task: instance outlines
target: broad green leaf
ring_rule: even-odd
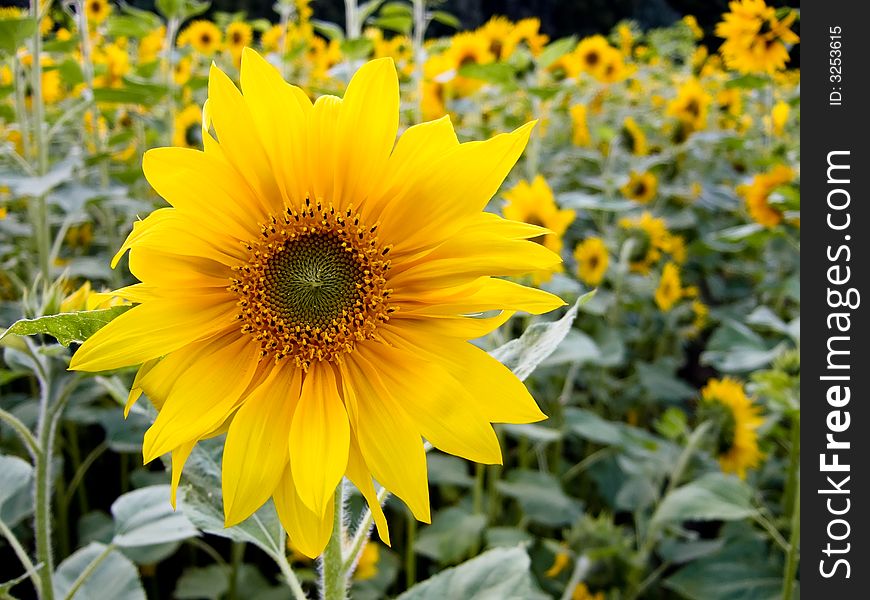
[[[94,97],[97,102],[127,104],[139,104],[145,106],[152,106],[158,104],[168,91],[167,86],[133,80],[125,78],[123,87],[115,88],[101,88],[94,90]]]
[[[485,535],[486,544],[487,548],[508,547],[515,547],[519,545],[531,544],[534,542],[534,538],[531,534],[524,530],[512,527],[491,527],[486,530]]]
[[[660,363],[651,364],[651,363],[638,362],[635,366],[642,386],[653,400],[661,402],[673,402],[692,398],[696,396],[697,390],[672,374],[670,370]]]
[[[33,468],[27,461],[14,456],[0,455],[0,520],[11,528],[33,512],[33,496],[32,492]]]
[[[18,18],[0,19],[0,56],[8,54],[14,54],[36,30],[36,24],[35,20],[28,17]]]
[[[637,206],[635,202],[628,200],[617,200],[609,199],[603,195],[595,195],[583,192],[567,192],[558,195],[559,205],[564,208],[572,208],[580,210],[598,210],[614,212],[619,212],[631,210]]]
[[[205,567],[197,567],[185,569],[176,585],[173,597],[179,600],[220,600],[229,589],[229,580],[228,567],[221,565],[213,564]]]
[[[659,505],[653,517],[654,521],[662,523],[667,522],[718,520],[737,520],[753,516],[757,512],[751,503],[752,491],[747,484],[735,476],[718,473],[709,473],[670,492]]]
[[[138,571],[133,563],[116,550],[112,550],[103,558],[73,597],[72,600],[147,600],[139,579]],[[80,574],[108,548],[103,544],[94,542],[75,552],[62,562],[53,576],[55,598],[65,598]]]
[[[334,23],[316,19],[312,19],[311,23],[315,30],[331,40],[337,40],[341,43],[345,38],[344,32],[340,26]]]
[[[452,507],[435,513],[431,524],[420,531],[414,545],[416,552],[437,561],[442,564],[455,564],[470,554],[473,547],[479,543],[483,530],[486,525],[486,517],[478,514],[471,514],[461,507]]]
[[[596,364],[602,355],[595,341],[587,334],[576,329],[571,329],[559,345],[555,352],[542,362],[542,366],[553,366],[569,364],[577,364],[581,365],[589,363]]]
[[[448,455],[432,451],[427,456],[427,463],[430,485],[450,485],[467,488],[473,486],[473,480],[468,473],[468,462],[452,455]]]
[[[602,445],[621,445],[627,440],[623,432],[622,424],[612,422],[601,417],[594,412],[569,406],[565,413],[565,421],[569,431],[583,438]]]
[[[224,527],[224,516],[222,506],[220,456],[222,449],[222,440],[199,442],[192,452],[186,464],[179,489],[178,508],[202,531],[237,541],[252,543],[272,556],[280,556],[285,550],[283,529],[279,521],[274,505],[271,500],[245,521],[235,526],[228,528]]]
[[[409,35],[413,26],[413,20],[411,16],[395,14],[397,15],[379,16],[373,20],[373,25],[381,29],[383,29]]]
[[[743,75],[726,82],[725,87],[730,88],[757,89],[763,88],[770,85],[770,78],[754,75]]]
[[[470,63],[463,66],[459,69],[457,74],[463,77],[471,78],[480,80],[497,85],[505,86],[513,84],[515,79],[516,73],[513,67],[506,63],[490,63],[486,64]]]
[[[456,567],[448,569],[413,587],[398,597],[397,600],[440,600],[451,599],[474,600],[537,600],[545,597],[535,589],[529,569],[531,561],[523,548],[498,548],[486,552]]]
[[[170,485],[156,485],[132,491],[121,496],[112,504],[111,511],[115,521],[115,534],[112,542],[118,547],[140,547],[182,540],[199,535],[198,531],[182,512],[173,510],[169,502],[170,492]]]
[[[133,307],[129,306],[117,306],[112,308],[89,311],[82,311],[50,315],[37,318],[20,320],[13,324],[4,332],[0,336],[0,340],[9,335],[17,335],[21,336],[43,334],[50,335],[58,340],[61,345],[68,346],[74,342],[82,343],[112,320]]]
[[[536,368],[543,361],[552,354],[569,332],[580,307],[591,299],[596,292],[592,291],[581,296],[562,318],[554,322],[536,323],[530,326],[519,338],[512,340],[490,352],[492,356],[511,369],[520,380],[525,380]]]
[[[430,16],[432,20],[457,30],[461,29],[461,21],[454,15],[444,11],[433,11]]]
[[[369,56],[373,48],[373,41],[367,38],[358,38],[353,40],[346,39],[341,42],[341,49],[344,56],[350,59],[363,59]]]
[[[516,500],[522,508],[524,516],[534,522],[553,527],[568,525],[575,521],[581,514],[581,506],[579,502],[565,494],[558,480],[550,473],[529,470],[517,469],[508,473],[505,479],[497,483],[498,491],[504,495]]]
[[[573,50],[577,43],[576,35],[571,37],[562,38],[553,42],[546,46],[537,59],[538,66],[543,69],[547,68],[558,59]]]

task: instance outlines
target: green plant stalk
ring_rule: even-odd
[[[36,439],[24,423],[12,414],[0,408],[0,421],[4,422],[12,428],[21,439],[24,445],[34,462],[38,459],[40,452]]]
[[[344,517],[344,504],[343,483],[340,483],[334,495],[334,508],[333,529],[321,559],[322,578],[321,582],[322,598],[326,600],[347,600],[347,579],[342,569],[343,563]]]
[[[41,14],[39,0],[30,0],[30,15],[36,22],[35,32],[32,37],[31,94],[31,103],[33,126],[33,150],[36,154],[37,172],[39,176],[44,176],[48,171],[48,149],[44,137],[44,102],[42,92],[42,72],[41,59],[42,43],[39,25]],[[48,209],[45,196],[41,195],[35,199],[32,216],[40,268],[44,286],[48,286],[51,280],[50,246],[51,242],[50,227],[48,220]],[[45,11],[49,11],[51,0],[46,2]]]
[[[579,556],[575,563],[573,570],[565,589],[561,597],[561,600],[571,600],[573,597],[573,593],[578,584],[585,578],[590,566],[590,560],[584,555]]]
[[[414,63],[414,68],[412,77],[415,102],[414,118],[417,123],[422,122],[423,81],[424,79],[423,66],[425,62],[425,53],[424,44],[425,32],[428,25],[426,20],[425,7],[425,0],[412,0],[413,10],[413,35],[412,39]]]
[[[361,23],[359,23],[359,12],[357,4],[357,0],[345,0],[346,30],[346,36],[348,40],[354,40],[360,37],[361,33]]]
[[[85,87],[90,104],[89,108],[91,116],[91,142],[96,152],[101,154],[106,150],[99,129],[99,112],[94,94],[94,67],[92,57],[89,26],[83,0],[77,0],[76,9],[80,39],[80,45],[82,57],[81,64]],[[109,182],[108,166],[105,160],[100,161],[100,182],[103,187],[107,187]]]
[[[231,558],[229,578],[229,582],[228,599],[235,600],[239,597],[238,583],[240,567],[243,561],[246,546],[245,542],[233,541],[231,547]]]
[[[24,93],[26,86],[21,84],[21,80],[24,75],[19,57],[16,52],[13,56],[13,83],[16,114],[21,128],[22,148],[24,161],[30,169],[30,165],[27,161],[31,158],[30,141],[28,131],[28,118]],[[12,154],[17,155],[17,153]]]
[[[41,381],[42,387],[39,410],[38,431],[38,438],[41,451],[35,466],[35,534],[37,561],[41,564],[40,575],[42,592],[40,596],[40,600],[54,600],[52,576],[54,569],[52,546],[51,513],[51,484],[53,480],[51,463],[54,440],[53,420],[49,405],[51,397],[51,383],[49,378]]]
[[[285,555],[283,553],[277,556],[272,554],[287,584],[291,589],[294,600],[308,600],[308,599],[289,563]]]
[[[794,502],[796,497],[795,490],[798,485],[798,478],[800,455],[800,415],[799,411],[794,411],[791,420],[791,430],[789,456],[789,462],[786,482],[784,490],[784,503],[783,508],[784,515],[788,518],[792,515],[794,508]]]
[[[41,598],[41,581],[36,569],[26,552],[15,535],[1,519],[0,521],[0,534],[5,538],[12,548],[14,552],[23,566],[37,593]]]
[[[363,514],[355,530],[354,536],[351,543],[342,565],[342,571],[346,579],[352,575],[353,570],[356,566],[362,551],[368,539],[371,528],[374,522],[373,515],[370,509],[366,509]],[[389,495],[389,491],[385,488],[381,488],[377,493],[377,500],[382,507]]]
[[[791,530],[785,564],[784,570],[782,600],[792,600],[795,586],[794,582],[797,570],[799,560],[800,528],[800,486],[799,482],[794,491],[794,505],[791,517]]]
[[[164,55],[162,60],[163,78],[164,84],[167,89],[165,122],[166,134],[165,145],[171,146],[173,141],[174,131],[175,110],[174,85],[174,67],[172,59],[176,37],[180,24],[179,17],[172,17],[168,19],[166,26],[166,35],[164,41]]]
[[[416,559],[414,550],[417,526],[417,522],[414,515],[407,511],[407,524],[406,541],[405,562],[406,588],[410,589],[416,582]]]

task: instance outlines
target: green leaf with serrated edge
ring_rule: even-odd
[[[513,371],[520,380],[524,380],[534,371],[537,366],[553,352],[567,335],[571,328],[579,307],[589,301],[596,292],[592,291],[581,296],[562,318],[554,322],[532,324],[519,338],[512,340],[490,352],[491,355]]]
[[[16,322],[0,335],[0,340],[9,335],[26,336],[30,335],[47,334],[57,339],[60,344],[67,346],[74,342],[82,343],[104,326],[131,308],[127,305],[91,311],[81,311],[44,316],[33,319],[24,319]]]
[[[197,530],[183,512],[174,510],[167,500],[170,493],[170,485],[157,485],[138,489],[120,496],[110,507],[115,523],[115,534],[112,541],[118,547],[136,547],[160,544],[187,539],[199,535]]]
[[[468,600],[536,600],[540,598],[548,598],[535,589],[529,570],[530,560],[525,550],[518,548],[499,548],[488,551],[456,567],[445,570],[430,578],[414,586],[398,597],[397,600],[442,600],[449,598]]]
[[[117,550],[111,550],[99,563],[75,594],[71,600],[146,600],[146,596],[140,582],[138,571],[134,564]],[[59,566],[52,578],[55,598],[66,598],[74,583],[82,572],[107,550],[107,545],[94,542],[80,549],[65,559]]]
[[[757,511],[751,504],[752,491],[747,484],[735,476],[721,473],[709,473],[670,492],[659,505],[653,517],[654,522],[680,522],[688,520],[702,521],[709,520],[738,520],[753,516]]]

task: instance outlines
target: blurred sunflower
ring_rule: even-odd
[[[189,105],[176,114],[174,121],[173,134],[173,146],[179,147],[196,148],[201,148],[203,143],[202,122],[202,112],[199,106],[195,105]]]
[[[678,266],[672,262],[668,262],[664,266],[659,284],[655,292],[654,297],[656,303],[660,310],[664,312],[670,311],[676,303],[683,297],[684,293],[682,288]]]
[[[531,183],[524,180],[519,181],[517,185],[502,194],[508,202],[503,209],[504,218],[529,224],[546,229],[532,239],[558,255],[561,251],[563,246],[563,236],[569,226],[575,220],[575,211],[567,209],[560,209],[556,203],[552,191],[544,178],[538,174]],[[552,269],[534,273],[534,281],[538,283],[549,280],[553,272],[561,272],[561,263],[554,263]]]
[[[737,0],[729,3],[730,12],[723,15],[723,21],[717,24],[715,32],[717,36],[725,40],[719,50],[727,66],[742,73],[772,73],[782,70],[789,60],[788,45],[799,43],[799,38],[790,28],[798,15],[791,10],[780,20],[774,7],[767,6],[763,0]]]
[[[591,592],[585,583],[581,582],[576,585],[571,593],[571,600],[606,600],[605,597],[604,592],[600,591],[593,593]]]
[[[100,24],[106,20],[112,11],[112,7],[107,0],[85,0],[84,5],[84,9],[88,22],[95,24]]]
[[[787,124],[790,112],[790,108],[789,104],[783,101],[779,101],[774,106],[771,111],[770,121],[771,125],[771,130],[773,135],[780,136],[784,133],[786,124]]]
[[[697,19],[694,15],[685,15],[681,20],[683,24],[687,27],[696,41],[703,39],[704,35],[704,31],[699,25]]]
[[[538,314],[565,304],[557,297],[497,277],[554,268],[560,257],[528,239],[542,235],[543,229],[481,212],[525,148],[533,123],[483,142],[460,144],[448,118],[409,127],[397,142],[400,87],[391,59],[371,60],[352,77],[343,98],[322,95],[313,105],[304,91],[283,81],[277,70],[251,49],[243,52],[240,91],[218,67],[211,66],[206,121],[216,134],[204,136],[204,151],[166,147],[146,152],[142,166],[149,182],[171,205],[137,222],[112,264],[128,250],[131,272],[142,282],[114,293],[139,304],[87,339],[71,360],[73,370],[99,371],[140,364],[127,407],[144,391],[160,410],[144,439],[143,454],[146,463],[171,450],[173,499],[185,460],[199,440],[226,431],[222,484],[226,525],[242,522],[271,497],[294,546],[310,557],[321,553],[332,531],[335,488],[346,474],[368,500],[381,538],[389,544],[386,519],[376,497],[372,477],[406,503],[418,520],[430,521],[426,458],[421,436],[442,450],[482,463],[500,463],[500,446],[490,422],[527,423],[545,418],[521,382],[505,367],[468,342],[500,326],[516,309]],[[503,311],[491,318],[471,317],[485,311]]]
[[[707,124],[708,111],[712,98],[697,79],[689,78],[677,89],[677,96],[668,104],[666,112],[668,116],[676,117],[686,129],[687,134],[696,131],[703,130]]]
[[[482,26],[478,30],[479,35],[488,41],[488,48],[495,60],[503,60],[509,57],[514,47],[509,48],[510,52],[507,51],[506,42],[511,39],[512,33],[515,25],[505,17],[496,15],[492,17]]]
[[[627,237],[633,244],[630,256],[630,267],[632,271],[644,274],[649,273],[651,266],[662,257],[662,249],[668,245],[670,235],[663,219],[654,217],[649,211],[645,211],[637,218],[623,217],[619,222],[620,227],[625,230]]]
[[[602,238],[598,237],[589,237],[575,247],[574,256],[578,266],[578,275],[582,282],[590,286],[596,286],[600,284],[604,277],[609,265],[609,254]]]
[[[623,131],[629,147],[632,153],[639,156],[645,156],[648,152],[648,142],[645,134],[632,116],[627,116],[623,123]]]
[[[711,379],[701,391],[701,395],[706,415],[712,419],[716,428],[716,451],[721,468],[724,472],[737,474],[740,478],[745,479],[747,470],[758,466],[763,455],[759,449],[757,430],[764,421],[759,415],[760,409],[746,396],[742,384],[734,379],[726,377],[722,379]]]
[[[240,65],[241,57],[243,49],[251,43],[253,36],[253,32],[252,28],[248,23],[241,21],[236,21],[229,24],[226,29],[225,42],[225,46],[232,57],[237,67]]]
[[[353,578],[358,581],[364,581],[374,578],[378,572],[378,563],[380,556],[380,546],[372,540],[365,544],[361,553],[355,570],[354,571]]]
[[[768,172],[757,174],[749,185],[740,185],[737,190],[745,199],[747,209],[751,218],[759,224],[768,228],[777,226],[783,219],[783,211],[770,204],[770,196],[777,188],[791,182],[795,175],[793,170],[786,165],[778,165]]]
[[[620,188],[621,193],[626,197],[639,203],[644,204],[649,203],[656,196],[658,187],[658,181],[655,175],[648,171],[640,173],[631,170],[628,181]]]
[[[597,34],[581,40],[576,49],[575,52],[582,70],[597,77],[602,70],[609,53],[614,50],[603,36]]]
[[[222,35],[220,30],[213,22],[206,20],[195,20],[179,35],[178,42],[179,46],[183,46],[190,45],[195,51],[206,56],[211,56],[220,49],[222,41]]]
[[[165,26],[161,25],[142,37],[138,45],[138,58],[140,63],[145,64],[152,62],[158,58],[159,53],[163,50],[166,34]]]
[[[508,37],[504,42],[504,46],[502,52],[502,56],[506,58],[511,56],[517,47],[524,44],[529,50],[533,56],[538,56],[543,50],[549,40],[549,36],[540,33],[540,20],[536,18],[527,18],[519,21],[515,24]]]

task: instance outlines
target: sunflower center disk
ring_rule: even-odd
[[[338,361],[346,353],[353,351],[356,342],[373,338],[378,324],[385,322],[395,309],[389,305],[385,276],[390,264],[386,257],[390,249],[378,243],[377,226],[366,227],[351,208],[341,214],[332,208],[306,202],[306,207],[300,211],[290,209],[261,228],[261,237],[248,244],[249,258],[247,263],[236,268],[230,289],[238,294],[242,331],[255,337],[261,344],[263,356],[271,355],[277,360],[292,358],[298,366],[306,369],[315,361]]]

